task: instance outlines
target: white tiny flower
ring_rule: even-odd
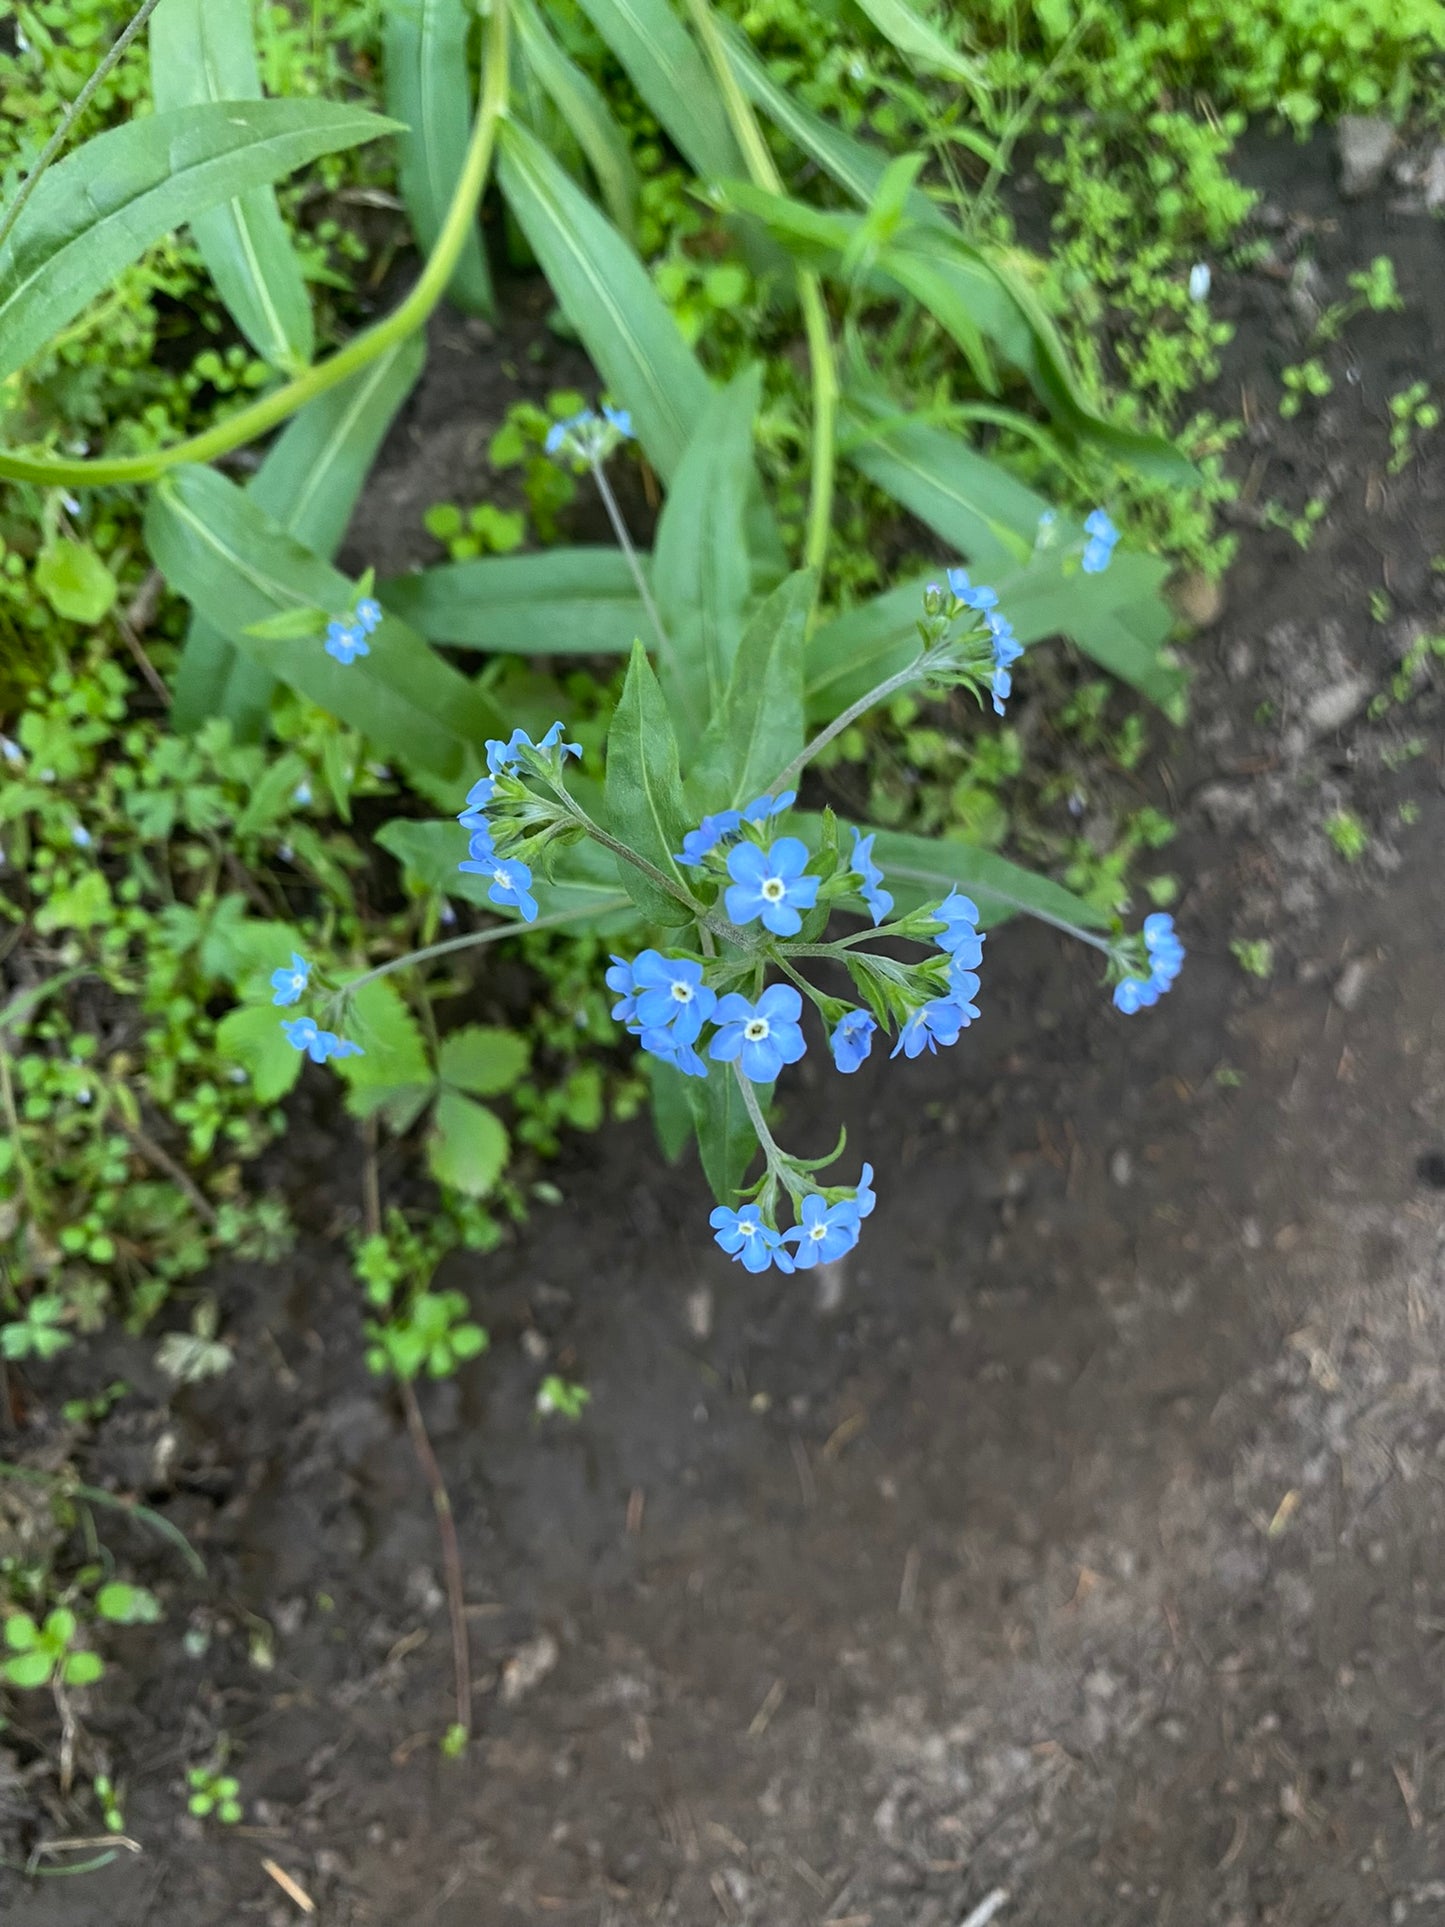
[[[1209,297],[1212,281],[1211,270],[1207,263],[1199,262],[1191,268],[1188,281],[1188,292],[1191,299],[1196,302],[1203,302]]]
[[[17,743],[4,735],[0,735],[0,755],[11,767],[20,767],[24,761],[24,753]]]
[[[91,833],[80,824],[74,824],[71,830],[71,841],[77,848],[86,849],[92,847],[93,841]]]

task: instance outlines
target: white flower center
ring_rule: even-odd
[[[749,1041],[762,1041],[770,1035],[770,1026],[768,1020],[756,1016],[746,1022],[744,1029],[744,1036]]]
[[[674,980],[670,986],[671,994],[674,1000],[681,1004],[685,1004],[691,1001],[694,995],[693,985],[682,981]]]
[[[755,1221],[745,1220],[738,1220],[737,1230],[744,1236],[749,1238],[757,1234],[759,1227]]]
[[[775,877],[768,877],[762,882],[761,893],[766,900],[775,903],[781,901],[785,894],[786,886],[782,879]]]
[[[808,1234],[813,1241],[822,1241],[827,1234],[828,1226],[821,1220],[812,1225],[809,1229]]]
[[[493,871],[493,880],[504,886],[510,886],[512,880],[508,870],[500,866]]]

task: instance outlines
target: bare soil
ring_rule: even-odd
[[[0,1877],[5,1927],[194,1927],[303,1918],[263,1860],[298,1883],[327,1927],[641,1927],[961,1927],[1316,1927],[1445,1921],[1445,1020],[1441,676],[1375,721],[1363,712],[1415,636],[1445,627],[1445,474],[1434,442],[1389,476],[1387,397],[1441,365],[1445,255],[1431,218],[1335,198],[1322,148],[1258,150],[1272,260],[1215,288],[1241,326],[1226,393],[1253,421],[1249,502],[1329,491],[1332,509],[1308,554],[1277,530],[1247,527],[1221,622],[1194,643],[1194,723],[1164,754],[1158,793],[1176,807],[1189,967],[1157,1012],[1120,1019],[1081,954],[1036,926],[989,938],[986,1021],[939,1059],[837,1079],[811,1058],[788,1087],[788,1142],[824,1148],[841,1117],[877,1170],[878,1214],[841,1277],[753,1280],[709,1246],[700,1176],[662,1167],[643,1124],[578,1144],[557,1176],[566,1200],[499,1253],[450,1267],[494,1335],[490,1355],[423,1396],[463,1535],[479,1736],[461,1762],[441,1758],[451,1672],[434,1525],[400,1417],[364,1370],[360,1311],[336,1235],[358,1213],[356,1145],[318,1077],[275,1166],[306,1227],[292,1263],[217,1277],[237,1369],[171,1404],[128,1401],[95,1438],[93,1476],[161,1507],[206,1554],[210,1586],[179,1578],[165,1550],[125,1537],[171,1610],[164,1633],[138,1628],[85,1719],[128,1771],[127,1828],[145,1850],[81,1879]],[[1377,251],[1394,256],[1408,309],[1354,323],[1333,355],[1337,392],[1293,425],[1277,422],[1278,370],[1309,351],[1298,261],[1310,255],[1327,298]],[[249,1824],[226,1832],[183,1818],[182,1772],[221,1729],[233,1736]],[[593,1402],[577,1427],[532,1419],[534,1388],[549,1367],[585,1379]],[[1322,826],[1341,807],[1371,825],[1365,859],[1343,864]],[[1228,954],[1235,937],[1273,941],[1274,976],[1256,982]],[[175,1627],[189,1615],[198,1655],[179,1658]],[[123,1372],[156,1391],[138,1346]]]

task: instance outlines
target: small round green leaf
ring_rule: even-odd
[[[44,544],[35,567],[35,583],[58,614],[67,619],[89,625],[99,623],[112,607],[117,593],[117,584],[110,570],[89,546],[58,537]]]
[[[435,1126],[428,1144],[429,1166],[437,1180],[473,1197],[483,1197],[492,1189],[505,1167],[510,1147],[507,1132],[498,1118],[490,1110],[455,1091],[444,1089],[435,1108]]]
[[[47,1652],[35,1651],[18,1655],[6,1661],[2,1669],[5,1678],[13,1685],[24,1688],[33,1688],[45,1685],[50,1677],[52,1669],[52,1656]]]
[[[83,1650],[69,1654],[63,1665],[63,1678],[67,1684],[80,1687],[91,1684],[100,1678],[104,1671],[104,1665],[99,1655],[91,1651]]]

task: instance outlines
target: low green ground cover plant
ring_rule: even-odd
[[[362,1225],[352,1244],[368,1363],[400,1396],[441,1531],[458,1679],[447,1753],[466,1744],[471,1704],[455,1530],[414,1387],[482,1355],[489,1337],[436,1271],[454,1245],[487,1249],[558,1190],[536,1168],[562,1138],[650,1104],[667,1155],[698,1142],[721,1246],[751,1269],[789,1270],[846,1253],[872,1206],[871,1166],[798,1158],[772,1137],[771,1087],[816,1030],[844,1075],[888,1032],[905,1059],[954,1042],[977,1017],[985,927],[1024,911],[1092,946],[1120,1011],[1155,1003],[1181,964],[1163,875],[1125,923],[1141,860],[1167,846],[1173,825],[1131,801],[1103,836],[1071,828],[1085,773],[1138,766],[1151,710],[1184,714],[1160,555],[1217,570],[1231,425],[1190,409],[1229,334],[1210,306],[1212,278],[1239,255],[1251,200],[1227,168],[1245,113],[1280,114],[1299,129],[1340,108],[1406,107],[1440,32],[1429,6],[1380,21],[1349,0],[1262,8],[990,3],[966,24],[897,0],[845,7],[701,0],[318,1],[304,10],[232,0],[36,0],[0,44],[0,776],[0,950],[19,967],[0,1013],[0,1354],[36,1376],[112,1321],[161,1335],[157,1358],[179,1382],[226,1372],[234,1356],[200,1276],[217,1251],[274,1257],[291,1235],[284,1210],[246,1182],[308,1060],[334,1062],[365,1147]],[[604,390],[513,403],[487,449],[493,483],[435,504],[424,525],[448,559],[381,583],[333,566],[381,441],[416,387],[435,305],[495,316],[501,271],[541,272]],[[0,1574],[10,1686],[84,1697],[111,1629],[147,1615],[55,1556]],[[384,1207],[376,1151],[387,1135],[411,1143],[438,1190],[430,1215]],[[473,948],[507,942],[528,962],[531,1002],[476,1010]],[[1048,252],[1022,247],[1002,189],[1025,156],[1050,196]],[[222,1747],[190,1777],[191,1810],[233,1825],[240,1799]],[[1014,678],[1071,747],[1043,769],[1016,722]],[[1428,392],[1403,390],[1393,417],[1399,466],[1438,423]],[[549,1371],[535,1394],[538,1419],[580,1419],[588,1389]],[[1394,293],[1381,268],[1319,323],[1319,342]],[[91,1426],[130,1393],[120,1381],[65,1403],[67,1424]],[[571,545],[564,530],[596,489],[615,541]],[[379,290],[410,235],[424,266],[395,306]],[[121,1808],[104,1761],[89,1779],[108,1830]],[[1342,857],[1365,848],[1342,820],[1326,826]],[[623,498],[658,511],[629,529]]]

